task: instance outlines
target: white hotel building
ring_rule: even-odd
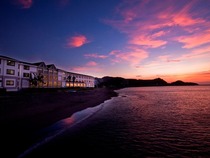
[[[9,57],[3,56],[0,55],[0,88],[3,88],[7,90],[5,91],[17,91],[24,88],[30,88],[34,87],[30,82],[30,77],[33,76],[42,75],[44,79],[44,83],[40,83],[35,87],[40,88],[53,88],[72,87],[94,87],[94,81],[95,81],[94,77],[82,74],[81,74],[70,72],[56,68],[54,64],[48,65],[47,66],[44,62],[34,63],[29,63],[17,60]],[[75,77],[75,81],[73,83],[73,77]],[[70,80],[66,79],[70,78]]]

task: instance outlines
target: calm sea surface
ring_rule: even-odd
[[[51,157],[55,156],[60,157],[142,157],[210,157],[210,86],[183,86],[181,87],[151,87],[129,88],[118,90],[119,96],[112,99],[96,107],[87,109],[80,112],[76,113],[71,117],[61,121],[44,130],[49,135],[28,150],[19,157]]]

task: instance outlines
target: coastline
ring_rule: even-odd
[[[114,89],[102,88],[94,88],[96,89],[76,90],[62,90],[54,92],[43,92],[39,93],[31,92],[33,93],[27,92],[1,96],[0,102],[1,112],[0,110],[1,135],[1,146],[3,146],[3,150],[8,157],[16,156],[22,152],[26,148],[32,144],[36,141],[35,135],[37,131],[49,126],[58,121],[65,118],[70,117],[74,113],[90,107],[96,106],[113,97],[118,96]],[[6,152],[7,150],[11,151],[10,153]]]

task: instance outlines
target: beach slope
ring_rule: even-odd
[[[113,97],[118,95],[112,89],[102,88],[97,88],[93,89],[73,90],[69,89],[55,91],[41,92],[24,92],[10,93],[1,95],[0,104],[0,112],[1,134],[1,146],[3,146],[3,150],[8,157],[15,157],[22,152],[26,148],[31,145],[35,142],[34,134],[38,131],[53,124],[54,123],[62,119],[69,117],[74,113],[78,111],[82,110],[86,108],[96,106]],[[11,152],[5,152],[9,150]]]

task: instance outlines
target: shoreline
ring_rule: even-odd
[[[27,92],[1,96],[0,103],[1,110],[0,112],[1,134],[1,141],[3,148],[3,152],[10,157],[10,153],[12,157],[17,156],[38,139],[35,136],[37,131],[49,126],[58,121],[70,117],[74,113],[80,111],[89,107],[93,107],[98,105],[111,98],[119,95],[113,89],[101,88],[94,88],[96,89],[78,90],[79,91],[66,90],[54,92],[50,92],[32,93]],[[5,151],[12,151],[9,153]]]

